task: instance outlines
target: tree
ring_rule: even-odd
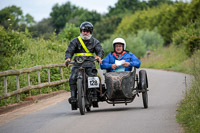
[[[173,1],[169,0],[149,0],[147,4],[148,6],[148,7],[152,8],[153,7],[161,5],[159,4],[165,4],[163,3],[169,4],[173,4]]]
[[[101,42],[109,38],[110,38],[110,37],[114,32],[116,29],[118,25],[121,21],[121,18],[117,16],[112,16],[110,17],[105,17],[100,20],[102,21],[97,22],[94,26],[94,31],[93,33],[96,38]]]
[[[31,26],[36,23],[34,19],[30,14],[26,14],[25,16],[25,20],[24,20],[28,27]]]
[[[109,13],[106,15],[108,16],[122,14],[127,14],[125,13],[129,12],[133,13],[139,9],[143,9],[145,7],[141,7],[146,5],[144,5],[145,2],[142,3],[144,4],[140,4],[143,2],[141,2],[138,0],[118,0],[118,1],[115,5],[115,7],[111,7],[110,5],[109,9]]]
[[[8,27],[16,29],[19,23],[21,18],[22,18],[23,14],[21,9],[18,7],[14,6],[10,6],[8,7],[7,7],[1,10],[0,13],[0,19],[1,17],[0,21],[0,25],[4,26],[5,30],[6,29],[10,28]]]
[[[52,25],[52,21],[51,20],[53,19],[49,18],[46,18],[48,19],[44,19],[39,22],[35,25],[29,28],[32,33],[33,33],[33,37],[38,37],[43,35],[45,39],[48,39],[54,31],[54,29]]]
[[[10,28],[11,29],[22,31],[24,31],[26,27],[29,27],[33,25],[34,23],[35,25],[35,21],[34,18],[29,14],[25,14],[27,15],[23,16],[23,13],[21,9],[19,8],[21,7],[14,6],[10,6],[5,8],[0,11],[0,25],[1,25],[6,29]]]
[[[66,23],[72,23],[76,25],[74,26],[80,26],[80,24],[84,21],[88,21],[92,23],[93,25],[98,21],[100,21],[101,15],[95,11],[89,11],[85,9],[81,8],[78,7],[73,5],[69,2],[66,3],[60,6],[57,4],[53,6],[52,11],[50,14],[51,15],[53,27],[57,29],[56,30],[57,33],[61,31],[64,27]]]
[[[52,19],[52,23],[54,28],[56,28],[56,32],[58,33],[61,29],[63,29],[66,23],[67,22],[75,16],[77,16],[79,13],[79,15],[81,14],[76,6],[70,4],[72,3],[68,2],[60,6],[57,4],[53,6],[52,11],[50,14],[50,15]]]
[[[26,51],[27,47],[25,43],[24,42],[24,38],[27,36],[22,33],[8,29],[9,30],[4,29],[1,25],[0,28],[0,61],[1,59],[0,67],[0,71],[1,71],[5,70],[10,69],[11,65],[14,65],[16,62],[16,60],[14,60],[15,55],[19,54],[19,55]]]

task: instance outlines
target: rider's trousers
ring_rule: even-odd
[[[74,97],[76,97],[77,86],[77,82],[78,70],[80,68],[76,67],[73,66],[71,72],[70,78],[69,79],[69,83],[71,92],[71,96]],[[95,66],[91,67],[85,68],[86,74],[91,75],[91,71],[93,67],[94,68],[96,67]]]

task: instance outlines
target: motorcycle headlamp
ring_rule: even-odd
[[[76,62],[79,63],[83,63],[84,62],[84,58],[82,56],[78,56],[76,59]]]

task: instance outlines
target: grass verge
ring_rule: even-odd
[[[184,128],[186,133],[199,133],[200,131],[200,50],[198,51],[190,58],[187,57],[182,49],[174,46],[170,46],[170,47],[158,50],[152,53],[147,58],[147,56],[141,59],[142,64],[141,68],[149,68],[162,69],[169,70],[186,73],[190,74],[194,76],[194,80],[193,80],[190,88],[186,91],[185,95],[184,100],[182,100],[178,109],[177,108],[177,113],[176,118],[178,123],[182,124]]]

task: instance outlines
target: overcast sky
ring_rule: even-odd
[[[57,3],[60,5],[65,3],[68,1],[72,2],[70,3],[77,6],[82,7],[91,11],[91,10],[95,10],[99,13],[107,13],[108,11],[108,6],[112,6],[113,8],[114,4],[119,0],[0,0],[0,10],[4,8],[13,5],[17,5],[15,6],[20,7],[23,12],[23,16],[24,15],[28,13],[32,16],[34,17],[34,18],[37,22],[42,20],[44,18],[48,18],[54,4],[55,5]]]

